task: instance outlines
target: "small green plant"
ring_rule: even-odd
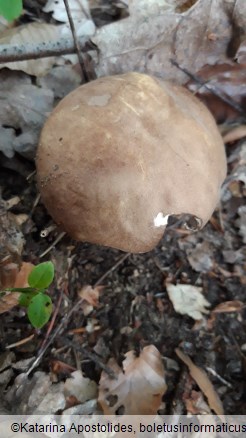
[[[23,7],[23,0],[0,0],[0,16],[3,16],[6,20],[10,22],[19,17],[21,14]]]
[[[52,312],[52,303],[51,299],[45,292],[52,282],[54,278],[54,267],[53,263],[49,261],[41,263],[34,267],[28,277],[28,283],[29,287],[21,288],[8,288],[7,291],[14,292],[20,292],[19,302],[20,306],[27,308],[27,314],[30,321],[34,328],[40,328],[44,326],[48,321]]]

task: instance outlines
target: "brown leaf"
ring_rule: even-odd
[[[123,372],[114,359],[110,359],[108,366],[115,372],[116,379],[110,378],[104,371],[101,376],[99,390],[99,396],[98,400],[105,414],[112,415],[123,411],[125,415],[147,415],[156,414],[161,403],[162,397],[166,390],[166,385],[164,375],[164,369],[160,353],[155,346],[151,345],[144,348],[139,357],[136,357],[134,351],[130,351],[125,355],[126,357],[123,363]]]
[[[99,303],[98,301],[99,299],[99,295],[103,288],[103,286],[99,286],[95,287],[95,288],[89,285],[86,285],[80,290],[78,294],[80,298],[84,299],[86,301],[94,307],[97,307]]]
[[[21,295],[18,293],[8,293],[1,297],[0,298],[0,314],[4,313],[10,310],[15,306],[18,304],[19,295]]]
[[[187,83],[187,87],[190,91],[195,92],[198,97],[203,101],[213,114],[218,123],[222,123],[226,120],[232,121],[238,118],[239,112],[233,108],[218,97],[211,91],[213,90],[220,95],[239,105],[244,109],[246,94],[246,71],[244,65],[240,65],[227,61],[227,63],[210,66],[211,65],[205,65],[201,70],[196,73],[196,75],[201,81],[209,86],[210,90],[196,82],[192,80]]]
[[[223,136],[223,139],[225,143],[230,143],[241,139],[244,137],[246,137],[246,125],[241,125],[232,129]]]
[[[214,0],[190,2],[185,2],[184,12],[179,13],[177,8],[175,11],[176,2],[166,2],[166,0],[151,1],[141,0],[130,0],[129,5],[129,17],[119,21],[100,28],[92,39],[99,49],[96,69],[98,76],[102,76],[130,71],[138,71],[156,75],[165,79],[169,79],[176,82],[183,83],[187,80],[187,76],[171,64],[170,59],[174,58],[182,66],[194,73],[200,70],[205,64],[212,65],[224,62],[228,59],[227,55],[228,47],[231,41],[234,27],[240,25],[240,29],[245,29],[246,13],[246,5],[245,0],[232,1]]]
[[[190,358],[179,349],[177,348],[175,351],[177,355],[189,368],[190,374],[206,397],[207,397],[210,408],[218,415],[223,415],[224,412],[222,403],[213,386],[206,372],[202,369],[195,365]]]
[[[66,375],[71,373],[77,369],[75,368],[70,365],[59,360],[54,360],[52,361],[51,362],[51,368],[53,373],[59,375]]]
[[[86,316],[92,311],[94,307],[98,307],[99,303],[99,296],[101,291],[103,290],[104,286],[99,286],[93,287],[89,285],[85,285],[78,293],[79,297],[83,299],[84,301],[81,305],[84,315]]]
[[[214,308],[212,312],[213,313],[226,313],[235,312],[239,312],[243,309],[244,305],[245,304],[241,301],[237,300],[232,300],[234,301],[228,301],[221,303]]]
[[[28,277],[31,271],[33,270],[34,266],[32,263],[23,262],[20,270],[18,273],[18,266],[12,263],[5,266],[6,270],[8,268],[11,275],[12,275],[11,280],[11,285],[10,282],[10,277],[9,280],[9,284],[4,286],[9,287],[19,288],[28,287]],[[18,305],[19,295],[21,295],[17,292],[14,293],[10,292],[0,298],[0,314],[11,310],[14,306]],[[13,270],[10,270],[11,266]]]
[[[14,286],[15,281],[19,270],[19,268],[18,264],[14,263],[6,263],[5,265],[4,261],[0,266],[0,288],[3,290]]]
[[[16,277],[15,283],[14,286],[16,288],[20,287],[21,288],[28,287],[28,277],[31,272],[35,266],[31,263],[27,262],[23,262],[21,266],[21,268]]]

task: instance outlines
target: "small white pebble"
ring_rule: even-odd
[[[133,274],[134,277],[139,277],[139,271],[136,269],[134,269]]]

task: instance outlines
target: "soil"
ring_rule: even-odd
[[[180,361],[175,353],[177,347],[181,348],[195,364],[206,371],[223,403],[225,414],[246,414],[245,382],[246,368],[245,244],[245,226],[239,210],[245,205],[245,187],[242,179],[227,180],[221,203],[210,221],[203,230],[195,233],[187,232],[184,227],[175,223],[169,227],[162,240],[154,250],[146,254],[138,255],[129,254],[125,256],[122,252],[86,243],[74,242],[55,227],[49,232],[53,222],[39,198],[36,183],[34,162],[17,155],[10,159],[0,153],[0,185],[4,202],[18,196],[20,201],[9,210],[15,217],[25,214],[27,219],[20,225],[25,241],[24,248],[19,259],[36,264],[46,260],[54,261],[56,278],[49,290],[54,305],[53,320],[41,330],[35,330],[30,324],[24,310],[16,306],[0,315],[0,406],[12,413],[18,413],[18,402],[10,404],[6,396],[21,371],[13,367],[11,376],[4,384],[1,378],[2,363],[8,351],[14,351],[13,363],[30,359],[41,358],[30,374],[30,379],[37,370],[55,374],[58,381],[63,381],[73,369],[82,368],[84,375],[99,383],[102,369],[113,356],[120,365],[129,349],[140,352],[143,347],[152,344],[156,346],[163,358],[168,389],[163,398],[163,411],[167,414],[186,414],[188,402],[193,403],[200,390],[192,379],[186,366]],[[211,305],[209,311],[200,322],[175,311],[166,289],[167,283],[180,284],[190,284],[202,288],[202,292]],[[79,293],[85,285],[95,286],[99,284],[104,286],[100,292],[99,302],[86,317],[81,307],[75,306],[79,299]],[[232,143],[227,149],[229,177],[239,169],[246,143],[242,141]],[[102,11],[95,8],[93,17],[98,27],[119,18],[119,8],[113,7]],[[9,233],[0,229],[1,245]],[[25,6],[31,10],[33,2],[27,0]],[[1,207],[1,216],[10,214]],[[62,367],[57,372],[57,364],[63,363]],[[47,237],[40,237],[45,229]],[[13,366],[10,362],[4,371]],[[27,363],[23,371],[30,369]],[[61,330],[55,335],[59,325]]]
[[[46,336],[47,327],[38,331],[31,327],[24,312],[18,306],[0,316],[0,355],[9,344],[14,344],[34,334],[32,341],[15,347],[16,360],[21,360],[38,355],[41,346],[45,344],[63,318],[78,300],[78,292],[86,285],[94,285],[99,281],[104,287],[100,294],[100,304],[87,316],[78,308],[63,326],[60,334],[54,338],[38,365],[38,369],[48,372],[55,361],[61,361],[74,368],[80,363],[86,376],[98,382],[100,378],[102,363],[106,364],[109,358],[114,357],[120,364],[126,352],[133,349],[138,353],[145,345],[154,344],[162,354],[166,367],[166,377],[168,389],[164,397],[165,413],[174,413],[178,404],[180,413],[185,413],[186,395],[199,388],[189,378],[188,370],[176,357],[175,348],[179,346],[199,366],[206,370],[223,402],[226,414],[244,414],[246,410],[245,389],[244,385],[246,368],[245,351],[246,340],[245,323],[245,279],[243,275],[243,258],[230,264],[224,260],[229,240],[231,256],[244,246],[237,225],[238,207],[243,204],[243,196],[228,196],[203,230],[196,233],[188,233],[181,227],[171,226],[158,246],[150,253],[139,255],[130,254],[116,267],[117,262],[124,256],[122,252],[86,243],[73,242],[66,234],[43,258],[39,257],[55,240],[62,230],[54,229],[44,239],[39,234],[53,223],[41,201],[37,202],[38,193],[34,175],[27,179],[35,168],[32,162],[16,156],[14,159],[2,159],[0,181],[3,199],[7,200],[15,196],[19,196],[20,202],[10,210],[14,215],[25,214],[29,217],[22,226],[25,242],[22,259],[35,264],[47,260],[52,260],[56,267],[56,281],[49,291],[57,313],[50,334]],[[187,316],[176,313],[169,298],[165,287],[168,282],[190,284],[202,287],[204,296],[211,304],[210,312],[200,324]],[[236,300],[244,304],[236,311],[213,313],[213,309],[221,303]],[[202,244],[209,245],[207,255],[210,259],[209,269],[200,256],[195,255],[195,250]],[[235,148],[230,148],[228,155],[235,152]]]

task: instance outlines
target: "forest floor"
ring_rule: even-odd
[[[44,385],[44,392],[53,394],[46,403],[46,411],[59,412],[83,403],[74,396],[59,398],[54,387],[67,381],[72,372],[81,368],[83,375],[98,385],[103,370],[111,357],[121,366],[127,352],[134,350],[137,355],[148,345],[154,345],[160,353],[163,360],[167,389],[163,397],[162,410],[165,414],[177,414],[209,412],[206,396],[191,376],[188,368],[175,353],[177,347],[190,357],[195,365],[206,371],[208,379],[213,383],[215,392],[222,402],[225,414],[246,414],[245,386],[246,368],[246,334],[245,277],[246,255],[245,249],[246,235],[245,179],[246,159],[246,143],[243,138],[226,144],[228,164],[228,176],[222,191],[221,203],[204,229],[195,233],[188,232],[181,226],[170,226],[158,246],[149,253],[137,255],[85,243],[78,243],[61,234],[61,230],[54,228],[44,237],[40,237],[53,223],[38,195],[34,161],[17,154],[12,157],[0,156],[0,182],[2,202],[18,197],[17,202],[7,210],[2,206],[2,216],[11,223],[10,212],[15,217],[25,217],[21,227],[25,242],[21,257],[22,261],[35,264],[51,260],[55,266],[55,280],[48,290],[54,304],[54,310],[51,321],[42,330],[34,329],[28,321],[25,310],[16,305],[0,314],[0,409],[13,413],[34,413],[45,394],[36,394],[35,401],[30,402],[30,394],[38,393],[37,389]],[[176,311],[168,293],[168,284],[193,286],[207,301],[207,305],[183,301],[183,314]],[[201,320],[189,316],[198,307],[201,312]],[[29,389],[28,393],[19,387],[21,377]],[[91,412],[99,409],[95,403],[87,408]],[[80,297],[84,298],[83,303],[77,304]],[[36,79],[32,78],[32,84],[36,84]],[[6,76],[6,69],[0,73]]]

